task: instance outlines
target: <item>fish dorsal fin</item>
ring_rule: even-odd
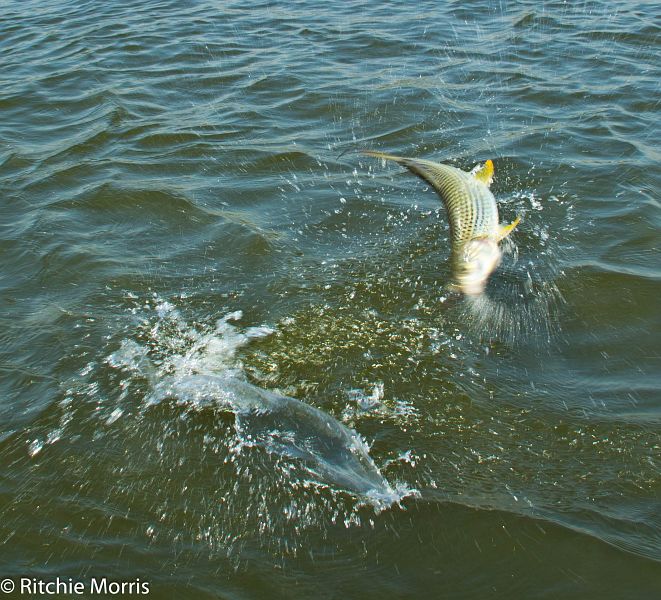
[[[473,176],[479,181],[483,182],[488,188],[493,180],[494,168],[492,160],[488,159],[484,164],[480,166],[475,168],[472,172]]]

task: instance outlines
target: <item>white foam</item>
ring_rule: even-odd
[[[368,445],[359,434],[330,415],[300,400],[261,388],[248,381],[238,352],[252,341],[273,334],[275,330],[266,326],[240,328],[236,323],[244,317],[240,311],[230,313],[218,320],[213,328],[188,325],[174,305],[160,300],[155,306],[153,313],[144,326],[152,338],[144,345],[132,339],[125,339],[106,361],[111,367],[129,372],[130,376],[147,379],[150,388],[145,396],[144,409],[167,400],[186,406],[190,410],[212,407],[235,414],[236,452],[243,447],[259,447],[274,455],[291,459],[308,471],[316,483],[352,493],[378,510],[397,502],[412,491],[393,487],[385,479],[369,454]],[[372,393],[372,401],[378,403],[383,397],[383,384],[377,384]],[[117,407],[105,421],[110,424],[122,416],[123,410]]]

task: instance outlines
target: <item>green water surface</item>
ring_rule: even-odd
[[[661,598],[661,323],[659,106],[661,7],[657,2],[464,1],[460,2],[220,2],[159,0],[102,2],[2,2],[0,27],[0,580],[73,578],[89,588],[92,577],[147,582],[152,598],[397,598],[648,599]],[[284,394],[320,409],[360,435],[396,499],[386,505],[336,485],[298,458],[240,437],[229,406],[201,400],[194,391],[154,399],[156,385],[206,370]],[[448,219],[432,189],[399,168],[357,154],[363,148],[444,161],[467,170],[490,157],[495,163],[494,193],[504,222],[522,217],[481,305],[469,303],[450,292]]]

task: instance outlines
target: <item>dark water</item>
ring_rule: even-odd
[[[661,7],[658,2],[310,2],[293,2],[8,2],[0,13],[1,372],[0,433],[0,578],[71,578],[89,587],[92,578],[148,583],[151,598],[661,598],[660,205],[659,106]],[[466,169],[490,157],[496,162],[494,189],[504,222],[523,216],[483,302],[466,303],[449,292],[448,227],[437,197],[410,174],[354,153],[360,147],[442,160]]]

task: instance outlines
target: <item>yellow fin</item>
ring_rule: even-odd
[[[494,171],[493,161],[489,159],[483,165],[478,168],[474,169],[472,173],[475,178],[483,183],[488,187],[489,187],[493,179]]]
[[[518,217],[509,225],[501,225],[499,230],[498,241],[500,241],[504,239],[511,234],[511,233],[516,227],[519,223],[522,218]]]

